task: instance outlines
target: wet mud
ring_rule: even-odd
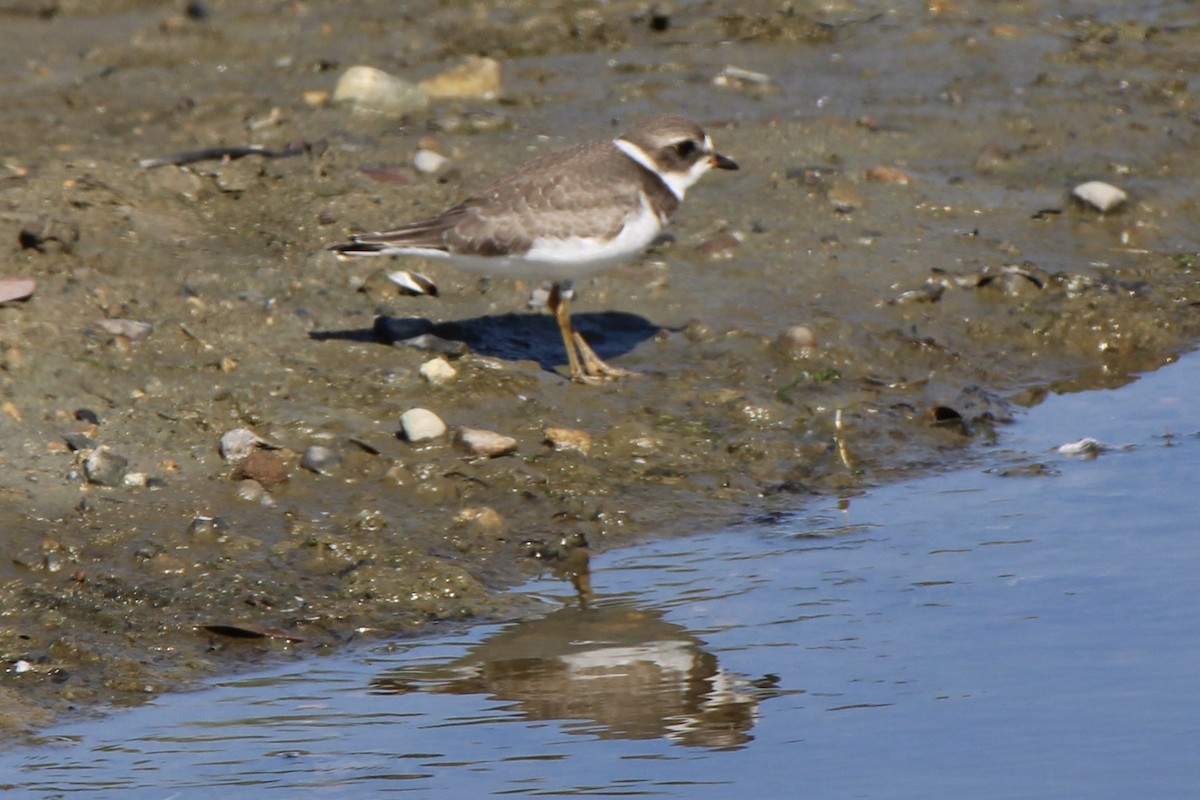
[[[524,601],[503,591],[534,572],[569,569],[574,547],[607,548],[794,509],[812,495],[850,494],[915,471],[957,465],[988,446],[1015,409],[1053,392],[1119,385],[1193,347],[1200,328],[1196,196],[1200,32],[1185,3],[932,2],[900,11],[876,2],[794,3],[475,3],[94,3],[0,2],[5,45],[0,56],[0,277],[34,278],[33,295],[0,307],[0,729],[27,733],[63,714],[134,703],[214,674],[280,658],[309,657],[357,638],[414,635],[440,624],[520,615]],[[577,286],[574,321],[603,358],[642,375],[594,387],[567,381],[561,339],[527,282],[474,277],[426,262],[337,262],[326,245],[441,209],[530,156],[585,139],[611,137],[631,120],[666,108],[698,118],[742,171],[709,176],[691,191],[667,238],[640,259]],[[498,97],[438,101],[398,118],[354,113],[326,101],[340,73],[360,63],[420,81],[471,55],[499,59],[504,81]],[[144,168],[138,160],[247,144],[287,153]],[[1098,178],[1129,193],[1123,206],[1103,214],[1070,199],[1070,187]],[[399,436],[401,413],[429,408],[450,426],[447,435],[417,444]],[[468,427],[515,437],[516,451],[494,457],[467,453],[454,433]],[[221,436],[242,427],[262,438],[254,468],[221,455]],[[404,294],[385,272],[414,269],[436,281],[438,296]],[[450,168],[427,175],[412,165],[421,148],[447,156]],[[434,357],[448,361],[454,375],[434,382],[420,371]]]

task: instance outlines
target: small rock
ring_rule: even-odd
[[[818,346],[818,342],[814,332],[805,325],[793,325],[788,328],[777,337],[774,342],[776,349],[785,354],[795,358],[806,358],[812,355]]]
[[[138,341],[146,338],[154,327],[149,323],[124,319],[100,319],[94,321],[93,325],[100,330],[112,336],[120,336],[132,341]]]
[[[457,113],[453,112],[437,118],[432,124],[435,129],[447,134],[468,134],[493,133],[508,129],[513,125],[510,116],[487,111],[472,111],[474,112]]]
[[[968,433],[965,421],[960,412],[948,406],[939,405],[927,408],[922,417],[924,422],[929,426],[962,434]]]
[[[491,430],[462,427],[456,432],[455,443],[470,456],[492,458],[510,454],[518,448],[518,441],[514,438]]]
[[[411,183],[411,175],[405,167],[387,164],[371,164],[361,166],[358,171],[372,180],[380,183],[400,185],[405,185]]]
[[[904,186],[910,185],[913,181],[910,175],[906,172],[898,168],[880,165],[866,170],[864,174],[867,179],[876,182],[894,184]]]
[[[447,157],[435,151],[427,149],[421,149],[416,152],[413,159],[413,165],[416,170],[424,174],[437,174],[445,170],[450,161]]]
[[[60,251],[64,253],[70,253],[80,238],[80,224],[76,221],[42,217],[25,225],[18,234],[18,242],[23,249],[34,249],[40,252],[46,252],[48,243],[53,242],[57,244]]]
[[[722,233],[698,245],[697,250],[701,255],[714,260],[720,260],[731,259],[741,243],[740,239],[733,233]]]
[[[289,477],[286,466],[277,452],[263,449],[254,449],[239,464],[236,473],[237,479],[250,479],[256,481],[265,488],[270,488],[287,481]]]
[[[826,197],[836,212],[846,214],[854,212],[862,206],[863,202],[861,194],[851,182],[842,178],[835,178],[827,184]]]
[[[259,447],[268,446],[267,442],[246,428],[238,428],[228,431],[222,435],[220,442],[220,451],[223,458],[228,461],[235,461],[245,458],[253,451]]]
[[[474,56],[470,56],[461,64],[423,81],[419,85],[430,97],[438,99],[476,99],[493,100],[498,96],[501,84],[501,71],[499,62],[491,58]]]
[[[760,88],[767,87],[771,84],[770,76],[764,73],[751,70],[731,65],[727,65],[713,80],[713,84],[720,87],[740,89],[752,86]]]
[[[458,340],[446,339],[431,333],[427,333],[403,340],[399,343],[420,351],[439,354],[451,358],[459,358],[469,351],[466,343]]]
[[[419,375],[432,385],[444,385],[452,381],[457,374],[457,370],[443,358],[437,357],[422,364],[419,369]]]
[[[471,507],[463,509],[454,516],[454,521],[461,523],[470,523],[486,532],[493,533],[502,531],[504,527],[503,517],[494,509],[487,506],[481,507]]]
[[[268,495],[263,486],[253,479],[243,479],[238,482],[237,490],[237,494],[240,499],[251,502],[260,502],[267,504]]]
[[[301,461],[301,466],[315,473],[329,475],[341,462],[341,456],[335,451],[330,448],[319,445],[312,445],[304,451]]]
[[[36,287],[36,281],[31,278],[12,276],[0,276],[0,304],[20,300],[28,299],[33,293]]]
[[[122,485],[128,487],[147,487],[151,479],[145,473],[139,472],[128,472],[123,476]]]
[[[85,433],[79,432],[69,432],[63,435],[63,439],[69,448],[73,451],[91,450],[97,447],[97,442]]]
[[[547,427],[544,431],[545,442],[557,451],[575,451],[587,456],[592,445],[592,437],[587,431],[579,429],[552,427]]]
[[[341,76],[334,90],[333,103],[346,103],[355,111],[369,112],[397,116],[424,109],[429,105],[430,98],[428,90],[373,67],[359,65],[351,67]]]
[[[323,108],[329,105],[332,99],[331,95],[328,91],[322,90],[310,90],[302,92],[302,101],[308,106],[314,108]]]
[[[75,420],[84,422],[96,426],[100,425],[100,419],[98,415],[94,410],[87,408],[79,408],[74,411],[73,415]]]
[[[227,522],[221,517],[217,516],[207,516],[201,515],[193,518],[188,529],[188,534],[196,536],[205,536],[216,537],[224,534],[228,526]]]
[[[104,486],[118,486],[122,484],[128,464],[128,459],[112,452],[105,447],[101,447],[92,451],[84,462],[84,469],[87,480],[91,483]]]
[[[376,317],[373,325],[372,334],[379,341],[390,344],[406,341],[422,335],[429,335],[435,326],[429,320],[421,317],[395,317],[383,315]]]
[[[1064,444],[1057,448],[1057,452],[1065,456],[1078,457],[1086,459],[1094,459],[1102,453],[1110,449],[1110,446],[1090,437],[1086,437],[1078,441]]]
[[[1071,196],[1076,202],[1104,213],[1117,210],[1127,202],[1128,196],[1123,190],[1102,181],[1089,181],[1075,187],[1071,192]]]
[[[447,431],[447,426],[434,412],[423,408],[412,408],[401,414],[400,423],[405,438],[409,441],[414,443],[428,441],[444,436]]]

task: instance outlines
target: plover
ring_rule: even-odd
[[[559,326],[567,353],[571,379],[589,382],[628,375],[628,371],[604,363],[572,326],[568,309],[573,281],[608,269],[641,251],[659,235],[689,188],[710,169],[739,169],[735,161],[714,151],[711,139],[695,121],[678,115],[660,115],[638,122],[615,139],[582,144],[556,151],[524,164],[443,213],[387,231],[361,235],[329,248],[342,256],[406,255],[443,259],[460,268],[489,275],[554,281],[547,303]]]

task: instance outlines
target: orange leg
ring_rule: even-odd
[[[552,288],[547,303],[558,324],[568,356],[570,377],[577,382],[593,383],[637,374],[631,371],[609,365],[601,359],[572,326],[569,313],[569,300],[565,293],[566,289],[562,283],[555,283]]]

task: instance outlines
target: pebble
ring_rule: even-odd
[[[486,506],[465,508],[454,515],[454,522],[469,523],[486,532],[495,533],[503,530],[505,524],[502,516],[493,508]]]
[[[797,358],[806,358],[812,355],[818,346],[818,341],[814,332],[805,325],[793,325],[784,330],[776,339],[774,343],[776,348],[784,354]]]
[[[737,235],[730,233],[723,233],[705,241],[697,247],[697,252],[710,259],[717,260],[731,259],[742,242]]]
[[[453,112],[439,117],[433,121],[432,125],[437,130],[447,134],[468,134],[493,133],[508,129],[513,125],[510,116],[486,111],[475,111],[473,112],[457,113]]]
[[[1075,187],[1071,192],[1071,196],[1079,203],[1105,213],[1119,209],[1127,202],[1128,196],[1122,189],[1101,181],[1089,181]]]
[[[409,441],[414,443],[428,441],[439,438],[445,435],[447,431],[447,426],[434,412],[423,408],[412,408],[401,414],[400,423],[405,438]]]
[[[144,473],[140,472],[128,472],[123,476],[122,485],[128,487],[146,487],[151,483],[151,478]]]
[[[273,505],[273,502],[263,486],[255,480],[251,479],[244,479],[239,481],[237,488],[237,494],[240,499],[251,502],[259,502],[264,505]]]
[[[866,170],[864,174],[867,179],[876,182],[894,184],[904,186],[910,185],[913,181],[912,177],[905,171],[895,167],[886,166],[880,165]]]
[[[1102,453],[1111,449],[1109,445],[1091,437],[1086,437],[1077,441],[1064,444],[1057,448],[1057,452],[1066,456],[1094,459]]]
[[[587,431],[579,429],[549,427],[544,430],[545,441],[556,451],[575,451],[587,456],[592,445],[592,437]]]
[[[474,99],[493,100],[498,96],[501,85],[501,70],[499,62],[491,58],[475,56],[470,56],[463,63],[421,82],[419,86],[435,99]]]
[[[252,451],[261,446],[267,445],[266,441],[246,428],[235,428],[222,435],[220,442],[220,452],[223,458],[228,461],[240,460],[248,456]]]
[[[72,451],[90,450],[96,448],[97,442],[92,438],[86,434],[81,432],[69,432],[63,435],[63,439]]]
[[[96,448],[85,460],[84,465],[85,476],[90,483],[105,486],[120,486],[126,474],[128,459],[110,451],[105,447]]]
[[[16,276],[0,276],[0,304],[29,298],[33,293],[36,287],[35,279]]]
[[[826,197],[837,213],[848,214],[860,208],[863,203],[862,196],[851,182],[842,178],[835,178],[827,185]]]
[[[455,443],[470,456],[477,457],[493,458],[509,454],[515,451],[519,445],[517,439],[494,431],[466,427],[462,427],[456,432]]]
[[[328,475],[340,465],[342,459],[340,455],[332,449],[321,445],[312,445],[306,449],[301,458],[301,466],[317,474]]]
[[[235,477],[239,479],[250,479],[256,481],[265,488],[270,488],[287,481],[289,477],[286,466],[277,452],[263,449],[255,449],[246,456],[238,466]]]
[[[133,341],[138,341],[146,338],[154,327],[149,323],[139,321],[123,319],[100,319],[93,322],[94,326],[105,333],[114,336],[120,336]]]
[[[87,408],[79,408],[74,411],[73,416],[75,420],[98,426],[100,423],[99,415],[94,410]]]
[[[34,249],[40,252],[46,252],[48,243],[54,242],[62,253],[70,253],[80,238],[80,225],[76,220],[41,217],[24,225],[18,235],[18,241],[22,249]]]
[[[713,85],[725,88],[741,89],[750,86],[762,88],[771,85],[771,78],[767,74],[731,65],[727,65],[724,69],[713,78]]]
[[[458,358],[468,353],[468,347],[465,342],[443,338],[431,333],[427,333],[401,340],[400,344],[422,351],[440,354],[452,358]]]
[[[413,158],[413,165],[416,170],[424,174],[436,174],[442,172],[450,164],[450,159],[443,155],[435,151],[427,149],[421,149],[416,152]]]
[[[419,369],[419,373],[429,384],[439,386],[447,384],[455,378],[457,371],[448,361],[441,357],[437,357],[422,364]]]
[[[333,102],[346,104],[354,111],[376,113],[391,116],[398,116],[427,108],[430,100],[429,91],[424,88],[370,66],[359,65],[348,68],[338,81],[333,94]]]

